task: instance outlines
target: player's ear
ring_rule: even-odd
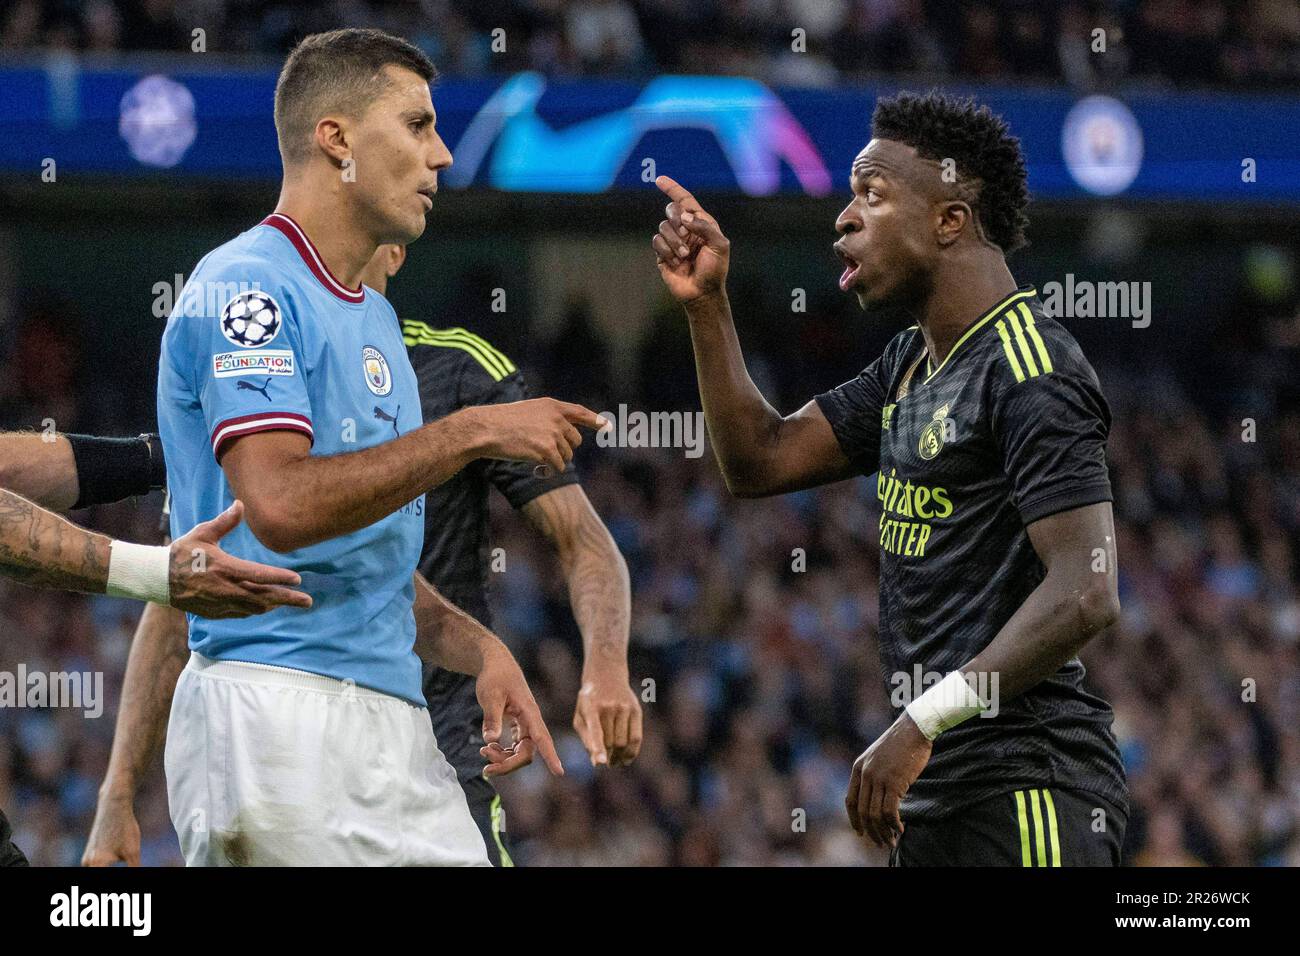
[[[936,237],[941,247],[946,247],[957,241],[964,229],[978,229],[972,209],[966,202],[958,200],[944,201],[939,207],[936,226]]]
[[[338,117],[327,116],[321,118],[316,125],[314,132],[314,144],[337,166],[342,166],[344,161],[352,157],[352,149],[348,141],[347,131]]]

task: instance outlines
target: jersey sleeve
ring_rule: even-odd
[[[579,477],[572,461],[567,464],[564,471],[556,473],[533,462],[510,461],[493,459],[485,461],[485,472],[488,479],[517,511],[541,495],[561,487],[578,483]],[[496,385],[489,400],[478,404],[521,401],[530,397],[522,373],[517,372]]]
[[[458,407],[516,402],[531,397],[523,375],[509,358],[481,337],[462,328],[432,329],[422,324],[407,321],[404,325],[407,344],[416,346],[436,343],[439,347],[456,349],[461,355],[461,367],[457,387],[457,403]],[[482,463],[485,476],[517,510],[534,499],[554,489],[579,482],[578,475],[571,461],[563,472],[538,475],[536,463],[485,459]],[[416,347],[411,357],[422,387],[444,387],[422,371],[422,354],[434,354]]]
[[[1044,347],[1050,352],[1051,372],[1040,361],[1031,368],[1026,362],[1013,369],[1001,364],[993,379],[992,429],[1012,491],[1013,501],[1025,525],[1061,511],[1112,500],[1105,450],[1110,424],[1110,411],[1094,372],[1073,342],[1048,341]]]
[[[869,475],[879,470],[879,458],[882,417],[888,386],[884,368],[886,358],[883,354],[854,378],[831,390],[817,395],[815,399],[830,425],[843,453],[863,474]]]
[[[172,340],[181,353],[170,356],[178,371],[191,382],[204,416],[214,456],[218,459],[233,439],[253,433],[277,430],[297,431],[314,440],[311,407],[304,377],[305,353],[302,330],[291,290],[276,282],[265,264],[254,262],[246,266],[230,265],[201,276],[196,293],[184,292],[179,307],[199,300],[200,306],[184,317],[189,333]]]

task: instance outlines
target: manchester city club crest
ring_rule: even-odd
[[[389,365],[385,357],[378,349],[367,345],[363,350],[363,363],[366,385],[373,394],[380,396],[388,395],[392,389],[393,382]]]
[[[949,405],[945,403],[937,408],[934,412],[931,420],[922,430],[918,446],[918,452],[922,459],[929,461],[936,457],[941,450],[951,427],[948,423]]]

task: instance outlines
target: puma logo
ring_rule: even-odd
[[[271,402],[268,392],[270,381],[269,378],[261,388],[251,383],[240,379],[237,383],[237,390],[250,390],[259,392]]]
[[[400,415],[400,404],[397,409],[396,415],[391,416],[382,409],[376,405],[373,410],[374,416],[378,419],[390,422],[393,426],[394,431],[396,436],[401,437],[397,427],[397,415]]]

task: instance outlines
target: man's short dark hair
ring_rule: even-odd
[[[1019,140],[1010,134],[1007,124],[986,106],[977,106],[973,98],[955,98],[933,91],[924,95],[904,92],[878,101],[872,120],[872,137],[901,142],[914,148],[921,157],[938,162],[949,158],[955,162],[958,190],[973,206],[986,237],[1008,254],[1025,244],[1026,209],[1029,199],[1026,168]]]
[[[275,93],[274,116],[281,155],[286,167],[309,156],[312,133],[321,116],[334,112],[357,117],[389,84],[382,70],[388,65],[406,69],[431,82],[438,73],[427,56],[408,41],[375,29],[350,28],[308,35],[291,51],[279,76]]]

